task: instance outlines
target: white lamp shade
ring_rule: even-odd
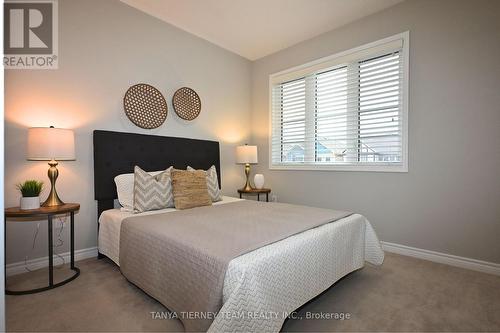
[[[75,153],[74,134],[73,130],[54,128],[29,128],[28,133],[28,160],[75,160]]]
[[[243,145],[245,146],[240,146],[236,147],[236,162],[239,164],[254,164],[258,163],[257,148],[257,146],[247,145]]]

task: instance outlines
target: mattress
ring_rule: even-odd
[[[242,331],[255,332],[270,331],[275,332],[279,331],[284,321],[293,311],[325,290],[345,275],[364,266],[365,260],[378,266],[383,262],[384,254],[372,226],[362,215],[354,214],[340,220],[298,234],[250,252],[231,260],[224,280],[222,309],[217,313],[209,331]],[[133,214],[113,209],[102,213],[100,218],[99,251],[119,265],[120,226],[123,219]],[[223,204],[241,199],[224,197],[222,201],[214,204]],[[141,214],[156,214],[162,212],[175,211],[174,208]]]

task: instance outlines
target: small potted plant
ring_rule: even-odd
[[[21,192],[22,196],[20,200],[20,208],[24,210],[40,208],[40,194],[43,189],[43,182],[35,180],[27,180],[23,183],[21,183],[16,186],[19,191]]]

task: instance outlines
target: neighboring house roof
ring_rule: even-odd
[[[294,153],[295,154],[299,153],[299,154],[304,152],[304,148],[303,147],[299,145],[296,145],[288,151],[288,154]]]
[[[316,142],[316,150],[318,154],[332,154],[332,150],[331,150],[324,145],[318,142]]]
[[[316,150],[318,154],[331,154],[333,153],[331,149],[328,148],[322,144],[318,142],[316,142]],[[297,144],[295,146],[288,151],[288,154],[294,153],[292,154],[302,153],[304,152],[304,148],[301,146]]]

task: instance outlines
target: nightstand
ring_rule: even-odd
[[[259,202],[260,200],[260,194],[266,194],[266,202],[270,201],[269,200],[269,194],[271,191],[271,189],[267,188],[264,188],[260,189],[252,189],[250,190],[238,189],[239,197],[242,198],[242,194],[257,195],[257,198]]]
[[[33,222],[25,219],[7,220],[7,218],[47,218],[48,224],[48,248],[49,270],[49,277],[48,286],[29,290],[15,291],[5,290],[5,293],[9,295],[20,295],[37,293],[61,286],[77,278],[81,271],[75,266],[74,259],[74,213],[80,209],[80,205],[75,203],[62,204],[62,205],[47,207],[41,207],[37,209],[27,210],[22,210],[18,207],[5,208],[5,221],[11,223],[18,223]],[[55,215],[63,214],[65,213],[70,213],[70,268],[75,272],[72,276],[60,282],[54,284],[53,277],[53,243],[52,222]]]

